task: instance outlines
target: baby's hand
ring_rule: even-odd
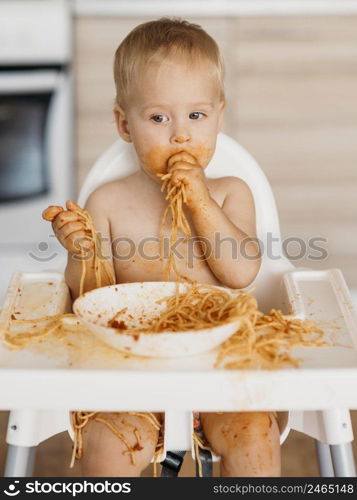
[[[80,207],[75,203],[67,200],[66,205],[67,210],[64,210],[63,207],[55,206],[50,206],[42,212],[42,218],[48,221],[51,221],[53,230],[57,238],[65,249],[66,248],[71,253],[80,254],[82,249],[87,250],[93,247],[94,244],[90,230],[87,229],[84,219],[76,212]]]
[[[186,195],[186,203],[189,208],[193,208],[209,198],[209,193],[206,184],[206,180],[203,169],[192,155],[186,152],[180,152],[170,157],[168,161],[168,172],[172,174],[170,183],[177,186],[182,183],[185,187]]]

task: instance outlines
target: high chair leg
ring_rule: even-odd
[[[337,477],[356,477],[356,471],[353,453],[351,441],[347,443],[345,443],[330,445],[331,455],[336,478]]]
[[[36,452],[36,446],[32,447],[18,446],[12,445],[8,445],[8,449],[7,454],[4,475],[4,477],[31,477],[33,474]]]
[[[198,447],[199,458],[201,463],[202,471],[202,477],[212,477],[212,455],[210,451],[208,450],[202,449]],[[195,463],[196,461],[196,476],[200,476],[198,459],[196,458]]]
[[[176,477],[180,471],[184,458],[186,451],[173,451],[167,451],[165,460],[161,464],[162,466],[161,477]]]
[[[334,470],[330,450],[330,446],[318,440],[315,440],[319,469],[320,477],[335,477]]]

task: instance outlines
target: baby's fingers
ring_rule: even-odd
[[[174,170],[172,175],[171,180],[172,185],[177,186],[178,186],[181,184],[187,185],[188,183],[187,176],[186,178],[185,172],[181,169],[179,170]]]
[[[83,223],[77,220],[75,221],[67,222],[67,223],[63,225],[60,229],[56,231],[56,233],[61,242],[65,240],[69,235],[75,232],[80,231],[89,236],[90,236],[90,231],[87,232],[85,227]]]
[[[85,229],[85,227],[83,223],[77,220],[77,221],[68,222],[62,226],[59,230],[56,231],[56,235],[63,246],[69,250],[70,250],[69,246],[69,242],[73,243],[71,235],[75,234],[77,238],[79,236],[83,240],[84,236],[89,242],[91,238],[90,231]],[[93,244],[86,243],[85,247],[90,248]],[[77,245],[77,249],[81,250],[80,249],[80,245]]]
[[[70,200],[67,200],[66,204],[66,208],[71,211],[80,211],[82,210],[80,206],[74,202]]]
[[[179,161],[172,164],[171,167],[168,167],[168,173],[172,173],[178,169],[187,171],[190,170],[191,170],[196,167],[195,166],[183,161]]]
[[[57,206],[48,206],[42,213],[42,217],[43,219],[51,222],[55,219],[58,214],[64,211],[63,207]]]
[[[63,245],[69,252],[77,254],[81,253],[82,250],[88,250],[94,247],[94,241],[89,238],[85,231],[74,231],[66,236],[63,240]]]
[[[64,211],[58,215],[52,223],[52,226],[55,233],[56,233],[69,223],[72,223],[77,222],[81,224],[81,229],[85,230],[84,229],[85,227],[84,223],[78,216],[75,212],[68,211]]]

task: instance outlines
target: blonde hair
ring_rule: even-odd
[[[186,61],[191,65],[203,60],[212,62],[218,82],[221,100],[225,101],[224,86],[224,62],[217,44],[214,39],[203,30],[201,26],[176,17],[170,18],[164,17],[157,20],[143,23],[135,27],[124,39],[116,50],[114,62],[114,77],[116,88],[116,104],[123,107],[130,93],[130,83],[141,76],[150,63],[156,62],[160,64],[164,59],[170,56],[178,56],[185,57]]]

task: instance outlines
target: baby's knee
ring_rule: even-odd
[[[91,475],[124,476],[139,475],[150,463],[154,455],[158,439],[159,431],[148,418],[127,413],[98,413],[95,419],[91,420],[83,430],[83,453],[82,466],[84,475]]]
[[[221,457],[221,475],[235,477],[251,477],[255,476],[262,477],[280,476],[280,440],[279,429],[274,414],[269,412],[246,412],[244,413],[225,413],[221,415],[211,414],[203,418],[203,426],[205,434],[213,451]]]
[[[224,456],[234,454],[238,449],[241,451],[247,448],[263,448],[267,446],[276,448],[280,446],[279,438],[280,436],[278,426],[274,414],[270,412],[245,412],[233,413],[227,412],[219,415],[215,414],[207,414],[203,416],[202,421],[203,429],[212,449],[217,455]]]

